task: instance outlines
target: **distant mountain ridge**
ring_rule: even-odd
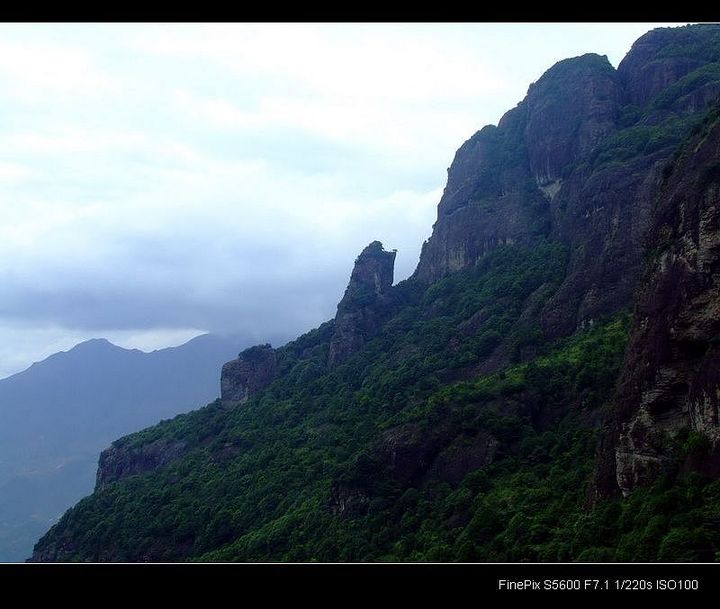
[[[248,344],[242,338],[204,334],[178,346],[150,352],[121,348],[104,339],[93,339],[80,343],[67,351],[56,353],[22,371],[0,381],[0,561],[22,561],[28,557],[38,536],[73,503],[92,491],[99,453],[116,437],[145,427],[217,398],[220,391],[220,366]]]

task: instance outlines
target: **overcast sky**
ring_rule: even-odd
[[[484,124],[493,123],[523,98],[529,85],[557,60],[589,52],[605,53],[616,67],[635,39],[657,24],[315,25],[0,24],[0,378],[90,337],[106,337],[117,344],[147,350],[178,344],[204,331],[241,333],[255,340],[304,332],[333,316],[358,252],[373,239],[397,250],[396,281],[407,277],[415,267],[422,242],[430,235],[447,170],[456,149]]]

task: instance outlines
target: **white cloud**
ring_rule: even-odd
[[[0,74],[6,83],[12,82],[12,86],[3,87],[3,94],[18,97],[27,102],[43,103],[44,95],[70,94],[74,97],[83,96],[100,96],[117,92],[116,84],[111,77],[97,66],[89,50],[48,43],[31,43],[5,40],[0,42]]]
[[[27,181],[33,178],[36,174],[35,170],[30,166],[12,162],[4,162],[0,161],[0,183],[17,182]]]
[[[555,59],[594,50],[620,56],[645,28],[642,24],[567,26],[472,24],[413,25],[231,24],[1,24],[0,31],[0,357],[0,375],[92,336],[107,336],[126,346],[163,346],[204,330],[303,331],[333,315],[358,251],[374,238],[398,250],[396,278],[412,273],[423,240],[429,236],[448,167],[458,146],[486,123],[493,122],[522,98],[527,88]]]
[[[445,159],[478,125],[477,99],[491,100],[507,90],[508,82],[487,56],[469,54],[454,41],[453,28],[439,27],[432,35],[415,25],[362,26],[271,24],[265,26],[216,24],[197,28],[177,26],[139,33],[130,45],[136,50],[182,61],[197,61],[223,74],[224,82],[214,89],[226,94],[202,95],[185,87],[174,91],[176,105],[191,119],[207,121],[210,127],[257,131],[265,129],[302,130],[309,134],[377,152],[384,151],[397,164],[409,154],[427,157],[428,149],[437,151],[432,160]],[[246,83],[260,83],[252,96],[245,93]],[[235,93],[243,88],[240,104],[227,95]],[[436,146],[423,145],[422,140],[436,142]]]
[[[446,26],[426,27],[408,24],[389,25],[247,24],[207,24],[200,27],[174,26],[142,30],[127,44],[136,51],[175,58],[204,60],[220,67],[231,75],[243,77],[257,73],[265,80],[275,79],[273,90],[284,90],[292,94],[312,92],[336,98],[371,98],[426,103],[428,97],[462,99],[482,93],[490,94],[504,85],[503,75],[493,68],[490,58],[463,53],[454,40],[454,28]]]

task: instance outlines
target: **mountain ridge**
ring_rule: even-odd
[[[219,394],[219,365],[245,345],[241,337],[222,337],[205,334],[176,347],[147,352],[119,347],[102,338],[88,340],[33,364],[24,370],[0,381],[0,561],[21,561],[28,557],[38,536],[71,505],[92,490],[99,453],[119,434],[127,433],[175,415]]]

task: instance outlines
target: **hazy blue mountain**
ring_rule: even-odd
[[[219,396],[220,366],[235,356],[248,343],[239,337],[223,337],[205,334],[180,346],[147,353],[118,347],[103,339],[93,339],[77,345],[68,351],[55,354],[21,372],[0,381],[0,561],[22,561],[31,554],[34,543],[65,510],[93,490],[99,452],[116,437],[137,430],[213,400]]]

